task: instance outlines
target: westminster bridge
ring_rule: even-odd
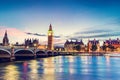
[[[57,51],[52,50],[54,51],[48,50],[43,50],[32,48],[11,48],[3,47],[5,48],[1,47],[0,48],[0,61],[8,60],[12,61],[12,60],[27,59],[41,58],[46,57],[56,56],[63,55],[70,55],[70,53]]]
[[[69,52],[52,50],[53,51],[49,50],[44,50],[38,49],[34,47],[29,48],[19,47],[13,47],[15,48],[10,47],[6,47],[0,46],[0,61],[5,61],[3,60],[7,61],[5,60],[13,61],[14,60],[29,59],[41,58],[48,57],[57,56],[61,55],[59,56],[70,55],[78,55],[87,56],[85,55],[89,56],[100,55],[106,54],[106,52],[73,52],[75,51]]]

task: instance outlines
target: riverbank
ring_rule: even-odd
[[[60,56],[110,56],[115,54],[117,53],[115,52],[88,52],[90,53],[86,52],[62,52],[60,53],[59,53],[56,55],[53,54],[51,55],[42,56],[42,55],[38,57],[31,57],[21,56],[14,58],[16,57],[6,58],[0,58],[0,62],[7,62],[14,61],[25,60],[29,60],[41,58],[46,58]],[[120,53],[117,52],[119,55]],[[114,55],[116,56],[118,55]]]

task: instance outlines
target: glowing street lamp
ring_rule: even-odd
[[[37,44],[33,44],[35,48],[37,45]]]
[[[33,44],[34,48],[34,55],[36,59],[36,54],[37,44],[35,43]]]
[[[34,45],[35,48],[37,45],[36,43],[32,45]]]
[[[14,45],[12,44],[10,44],[10,48],[13,49],[14,47]]]
[[[37,44],[35,43],[33,45],[35,50],[37,48]]]
[[[25,47],[28,49],[29,47],[30,46]]]
[[[11,57],[15,56],[14,55],[14,45],[12,44],[10,44],[11,53]]]

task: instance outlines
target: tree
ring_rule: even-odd
[[[97,50],[97,45],[92,45],[92,49],[90,50],[95,51]]]
[[[80,51],[81,50],[81,46],[79,45],[77,45],[76,48],[77,51]]]
[[[105,45],[103,45],[102,48],[105,52],[107,48],[107,46]]]

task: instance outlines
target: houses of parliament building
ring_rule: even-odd
[[[32,47],[36,46],[37,48],[42,49],[54,50],[53,39],[54,36],[53,35],[52,25],[50,23],[48,31],[48,44],[46,45],[40,45],[39,40],[40,39],[31,39],[29,38],[24,40],[24,44],[20,44],[22,45],[18,44],[18,42],[13,46],[21,46],[28,47]],[[6,29],[3,39],[3,42],[0,44],[3,46],[9,46],[10,45],[8,36],[7,31]]]

